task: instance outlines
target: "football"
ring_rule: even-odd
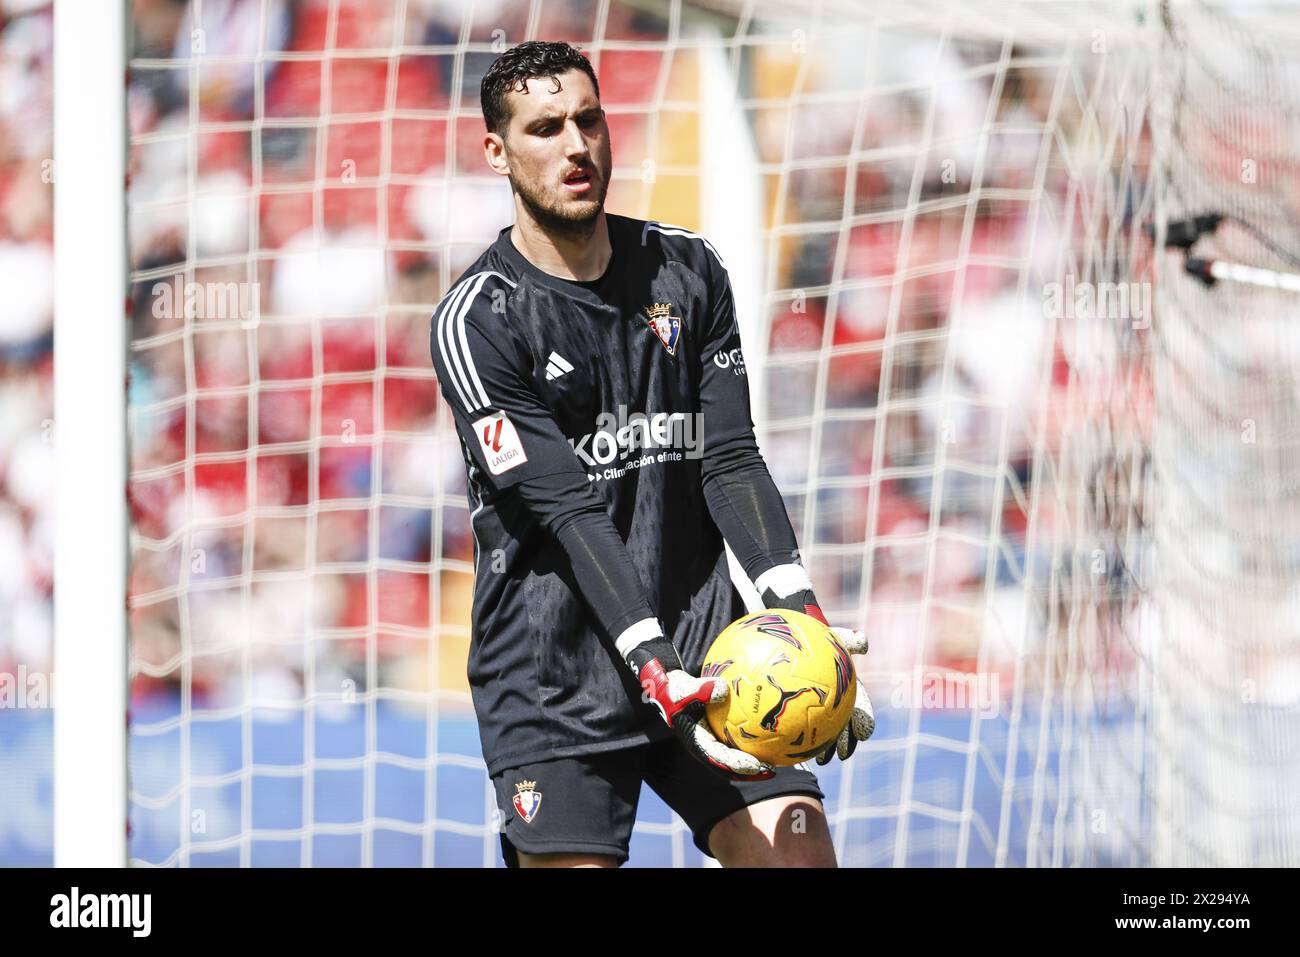
[[[794,765],[816,756],[838,737],[852,715],[857,681],[850,655],[825,624],[806,614],[773,608],[736,620],[719,634],[707,653],[700,676],[724,679],[731,687],[727,700],[707,706],[707,725],[720,740],[773,765]]]

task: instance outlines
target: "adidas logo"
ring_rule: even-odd
[[[548,358],[548,363],[546,367],[546,379],[551,380],[559,377],[573,370],[573,366],[566,360],[557,353],[553,351]]]

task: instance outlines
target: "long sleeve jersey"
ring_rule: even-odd
[[[553,277],[532,264],[514,248],[508,227],[448,291],[432,317],[431,349],[442,393],[452,409],[464,456],[476,551],[469,678],[489,772],[549,758],[631,746],[668,734],[616,650],[619,637],[658,621],[690,669],[697,669],[714,635],[742,612],[729,578],[723,536],[752,579],[797,560],[795,536],[754,437],[745,367],[730,285],[723,263],[707,240],[678,227],[607,214],[612,255],[603,277],[588,283]]]

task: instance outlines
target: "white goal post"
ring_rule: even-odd
[[[125,599],[127,585],[126,418],[127,273],[125,205],[126,113],[123,82],[126,66],[127,5],[97,0],[61,0],[55,7],[54,143],[55,147],[55,293],[54,394],[57,473],[55,503],[55,590],[54,825],[56,866],[122,867],[127,862],[127,653]]]

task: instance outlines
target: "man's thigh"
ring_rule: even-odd
[[[502,771],[492,777],[501,821],[502,854],[508,866],[536,867],[555,866],[616,866],[626,861],[641,785],[641,747],[536,763]]]
[[[715,825],[709,836],[712,853],[724,867],[836,867],[837,863],[829,829],[821,802],[808,795],[783,795],[766,799],[736,811]]]
[[[516,860],[514,866],[521,868],[617,868],[622,863],[616,856],[604,854],[529,854],[515,850]]]
[[[701,851],[726,865],[757,866],[794,866],[812,861],[821,866],[835,863],[821,803],[823,796],[814,774],[800,767],[780,767],[769,781],[733,782],[691,757],[677,741],[671,740],[649,746],[645,770],[645,782],[684,819]]]

